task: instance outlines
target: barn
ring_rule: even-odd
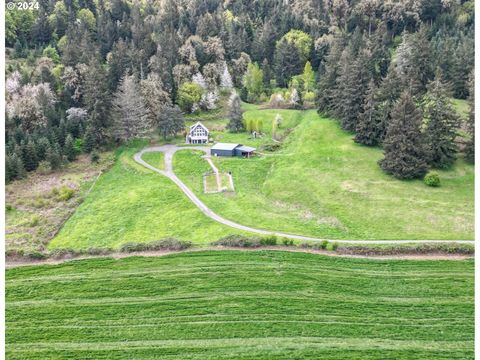
[[[241,144],[225,143],[217,143],[210,149],[211,156],[218,156],[231,157],[238,156],[249,157],[253,155],[256,149],[252,147],[246,146]]]

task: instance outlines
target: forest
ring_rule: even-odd
[[[38,10],[6,9],[6,182],[22,178],[35,169],[46,171],[59,169],[82,153],[90,154],[91,162],[97,161],[99,152],[135,138],[144,137],[154,131],[166,138],[184,131],[184,114],[214,111],[221,97],[232,93],[229,130],[244,131],[238,95],[243,102],[264,103],[273,108],[317,109],[321,113],[338,120],[345,131],[351,132],[355,142],[369,146],[382,146],[385,156],[378,164],[384,171],[400,179],[422,178],[430,168],[449,168],[460,155],[473,164],[474,150],[473,68],[474,64],[474,1],[438,0],[225,0],[60,0],[39,0]],[[470,114],[462,119],[454,108],[453,99],[468,100]]]

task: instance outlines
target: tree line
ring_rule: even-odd
[[[345,130],[355,132],[355,141],[368,145],[382,145],[387,153],[398,146],[393,125],[398,120],[402,102],[416,116],[415,130],[422,134],[422,160],[430,166],[448,166],[456,151],[451,140],[459,126],[458,120],[450,119],[449,97],[473,99],[470,76],[473,68],[473,1],[431,0],[384,1],[374,0],[300,0],[293,2],[281,0],[174,0],[137,1],[115,0],[40,0],[38,11],[6,10],[7,79],[6,134],[7,181],[22,177],[39,166],[57,169],[83,152],[96,154],[96,150],[131,138],[144,136],[155,129],[165,138],[183,129],[183,113],[215,110],[221,96],[236,88],[242,100],[251,102],[268,101],[295,107],[317,106],[320,111],[337,117]],[[390,172],[392,160],[387,156],[381,167]],[[473,124],[461,124],[467,133],[472,134]],[[242,110],[236,108],[230,111],[236,120]],[[235,130],[244,124],[235,120],[230,127]],[[433,100],[440,93],[445,101]],[[418,176],[410,172],[400,177]]]

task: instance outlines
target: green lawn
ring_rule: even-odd
[[[178,152],[174,158],[174,169],[178,176],[188,184],[205,203],[215,211],[225,217],[243,224],[266,229],[337,239],[473,239],[474,215],[474,167],[458,160],[453,169],[446,171],[439,171],[442,183],[440,188],[426,187],[421,180],[409,181],[400,181],[383,173],[376,162],[383,157],[381,149],[362,146],[354,143],[351,135],[342,131],[336,121],[320,118],[315,111],[300,112],[294,111],[265,110],[245,113],[245,117],[261,118],[267,124],[278,111],[283,115],[285,128],[294,128],[281,150],[269,155],[250,159],[232,158],[214,158],[220,171],[232,171],[236,194],[202,194],[201,177],[206,166],[198,153]],[[264,139],[248,139],[246,134],[223,133],[222,141],[240,142],[257,147]]]
[[[83,249],[94,248],[117,248],[127,242],[147,242],[169,237],[201,243],[208,243],[226,235],[240,232],[221,225],[206,217],[194,206],[172,181],[137,164],[132,158],[133,154],[146,145],[145,143],[138,143],[130,148],[119,150],[116,163],[111,170],[102,176],[88,196],[49,245],[50,250],[61,248]],[[154,165],[159,163],[162,157],[157,154],[145,154],[144,159]],[[192,231],[192,229],[201,229],[201,231]]]
[[[164,154],[161,152],[147,152],[142,155],[142,159],[149,164],[157,168],[157,169],[164,170],[164,164],[165,166],[164,159]]]
[[[10,269],[6,271],[6,355],[8,359],[114,359],[345,359],[474,359],[474,261],[378,261],[327,257],[311,254],[264,251],[244,252],[215,251],[186,253],[154,258],[129,257],[120,260],[102,259],[74,261],[54,266],[39,266]]]

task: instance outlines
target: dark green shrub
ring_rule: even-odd
[[[80,255],[80,253],[75,251],[76,250],[68,249],[54,249],[56,250],[52,250],[49,254],[49,257],[57,259],[63,259],[76,257]]]
[[[218,240],[210,244],[214,246],[238,247],[261,247],[261,239],[257,237],[248,237],[240,235],[229,235]]]
[[[261,245],[272,246],[278,245],[277,244],[277,237],[273,235],[272,236],[268,236],[264,238],[261,239],[260,242]]]
[[[30,252],[25,252],[24,256],[29,259],[36,260],[41,260],[47,258],[47,256],[46,254],[39,251],[28,251]]]
[[[150,242],[145,244],[148,251],[149,250],[172,250],[177,251],[186,249],[191,247],[192,243],[188,241],[177,240],[177,239],[172,238],[168,238],[162,240]]]
[[[100,160],[100,156],[99,155],[96,151],[92,151],[90,155],[90,159],[92,163],[96,163]]]
[[[330,243],[328,247],[327,245],[327,250],[334,251],[336,251],[338,247],[338,243],[334,242],[332,243]]]
[[[127,242],[122,245],[119,250],[121,251],[119,252],[128,252],[126,253],[132,252],[136,252],[143,251],[147,250],[146,245],[145,243],[139,243]]]
[[[327,249],[327,247],[329,243],[327,240],[323,240],[322,242],[321,240],[320,247],[322,249]]]
[[[83,252],[87,253],[85,254],[92,255],[105,255],[109,254],[113,252],[113,250],[108,248],[89,248]]]
[[[436,172],[430,172],[426,174],[424,178],[424,183],[428,186],[435,187],[439,187],[440,185],[440,178],[438,173]]]
[[[8,211],[12,211],[14,208],[11,204],[7,204],[5,205],[5,209],[8,213]]]
[[[286,238],[283,238],[282,241],[283,245],[288,246],[294,246],[294,240]]]

